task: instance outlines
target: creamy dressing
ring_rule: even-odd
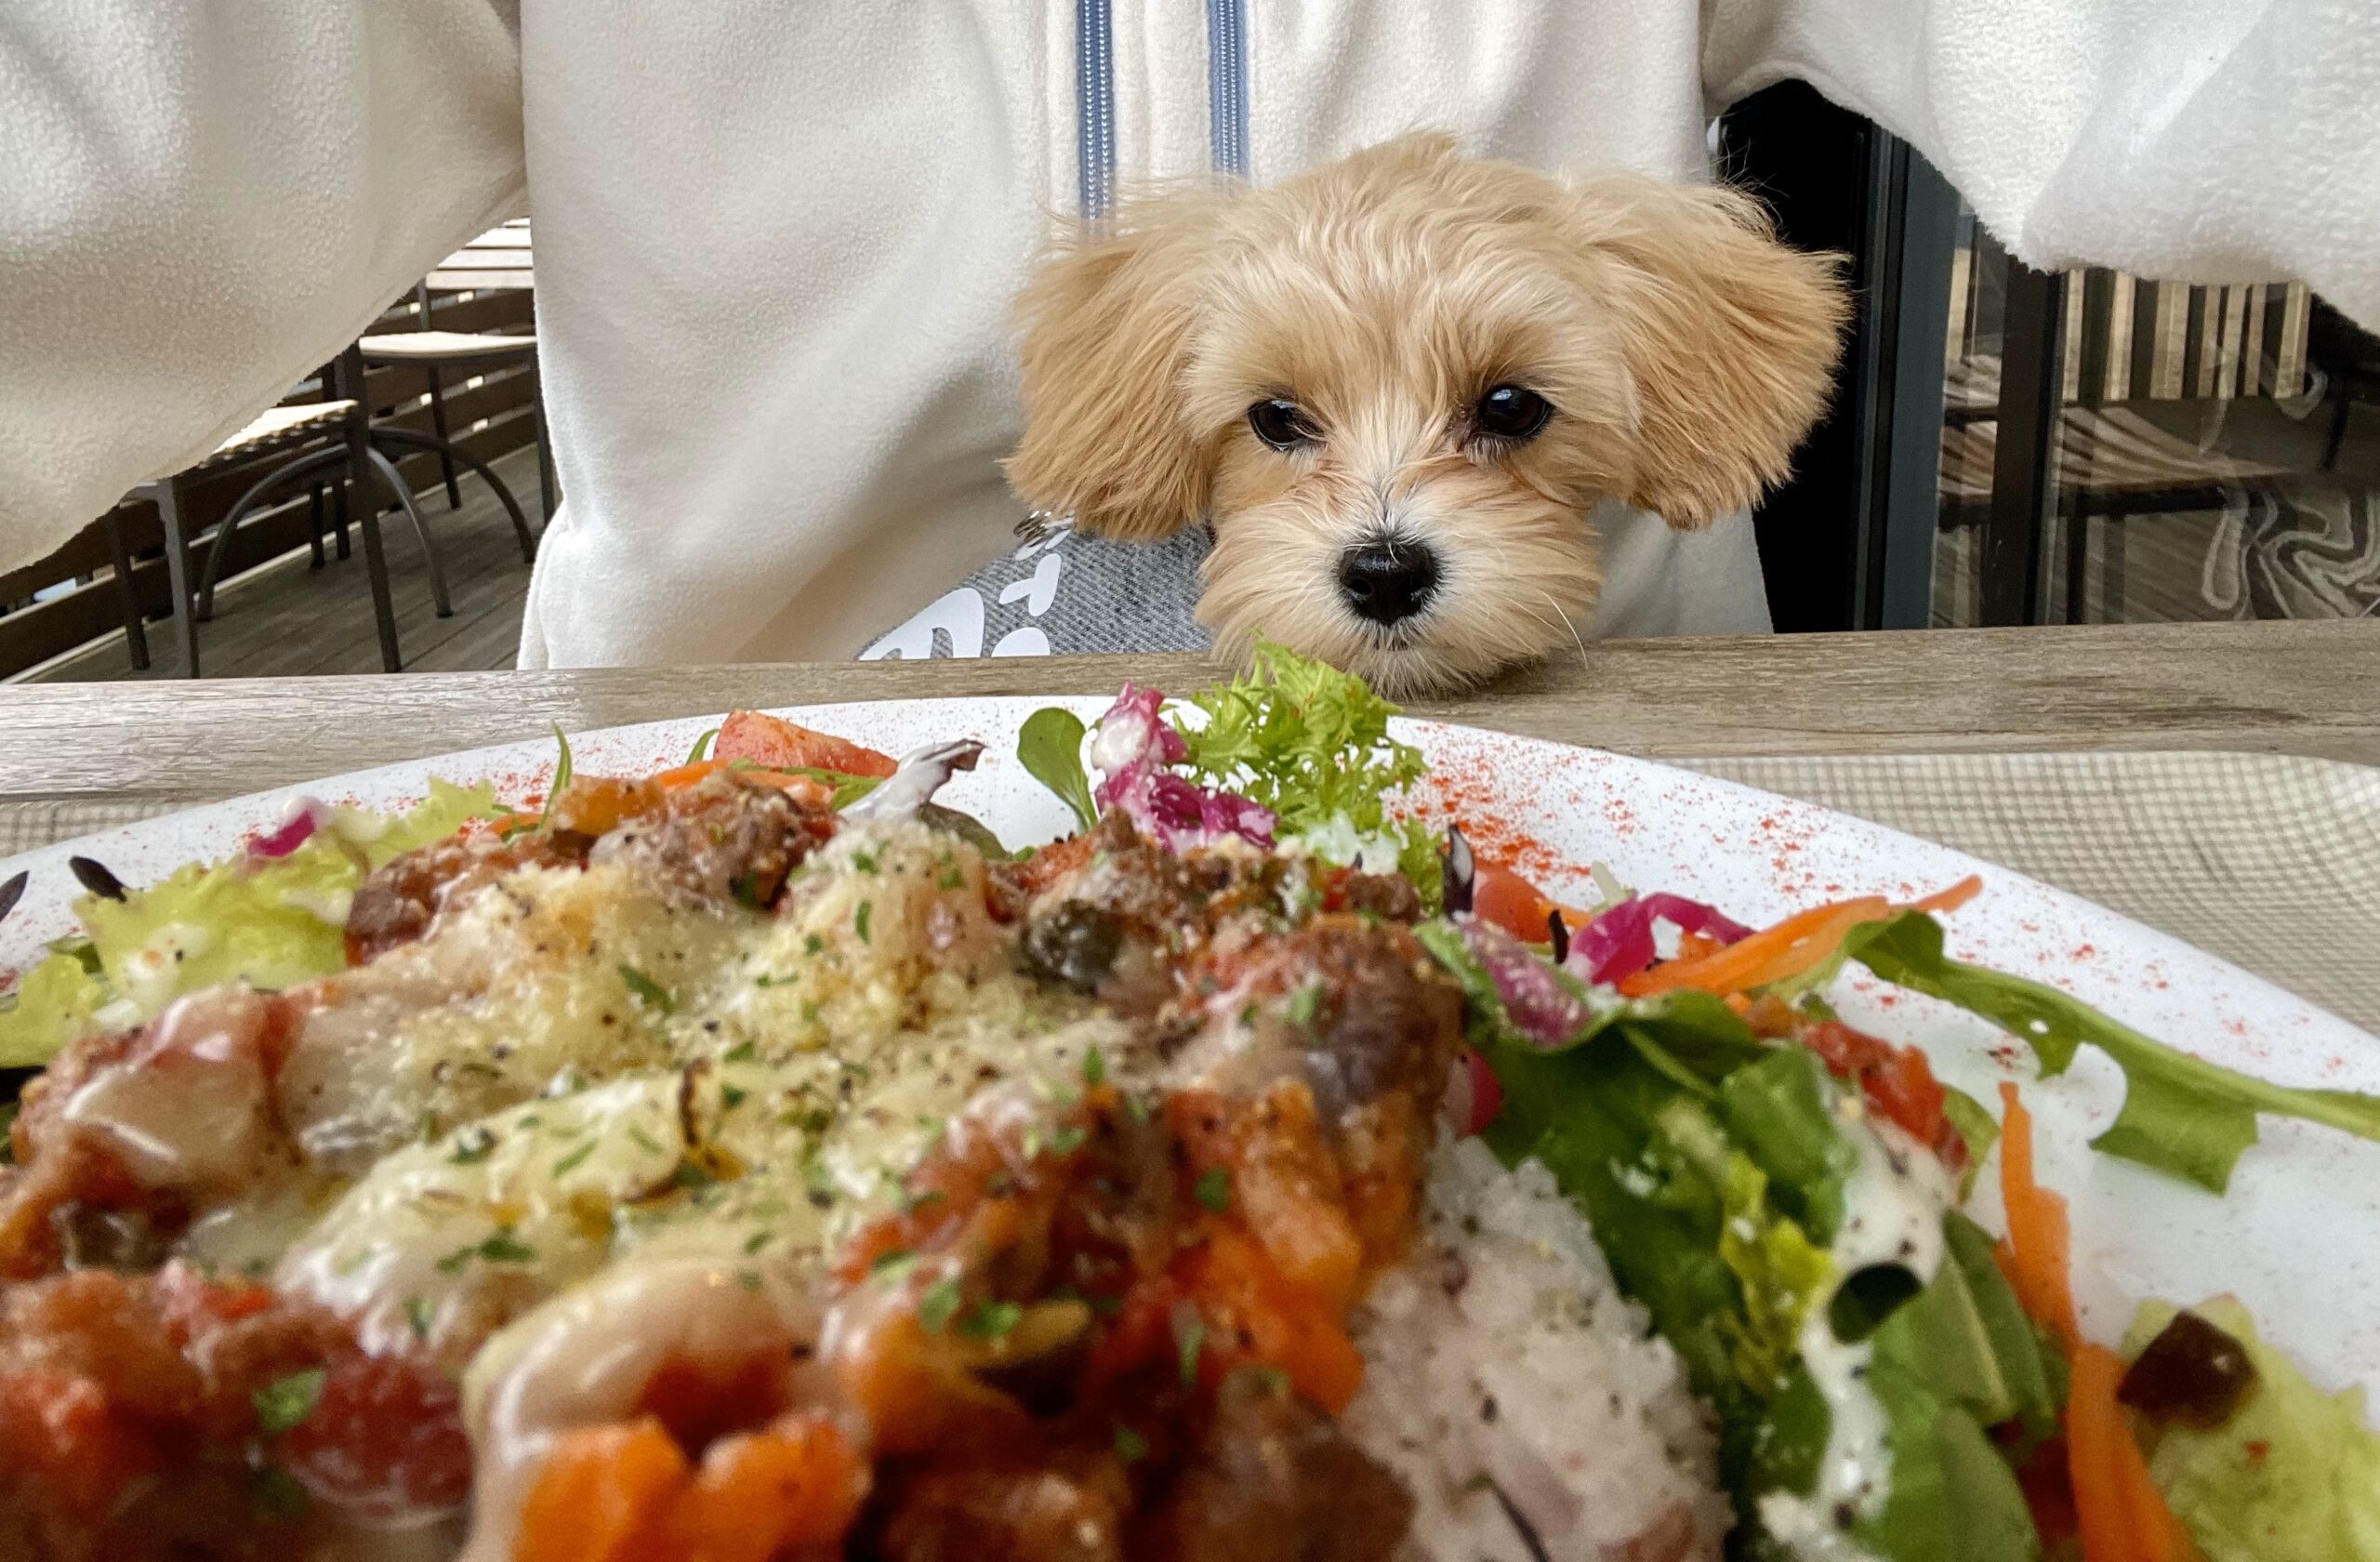
[[[476,1455],[472,1534],[462,1562],[502,1562],[511,1555],[520,1509],[557,1436],[575,1427],[620,1420],[630,1414],[656,1368],[677,1357],[727,1370],[772,1355],[786,1364],[788,1403],[799,1397],[800,1345],[814,1344],[820,1317],[807,1287],[777,1266],[681,1260],[623,1264],[520,1319],[488,1344],[465,1379],[465,1414]]]
[[[287,1251],[273,1275],[279,1290],[315,1300],[353,1324],[365,1349],[377,1355],[437,1343],[480,1293],[553,1290],[590,1273],[607,1254],[615,1211],[668,1188],[689,1148],[679,1106],[682,1079],[673,1074],[628,1079],[494,1117],[386,1157]]]
[[[1858,1099],[1844,1092],[1835,1103],[1841,1133],[1859,1157],[1845,1184],[1845,1217],[1829,1250],[1833,1284],[1813,1303],[1798,1337],[1803,1361],[1829,1407],[1831,1426],[1815,1489],[1806,1496],[1773,1491],[1760,1500],[1760,1517],[1771,1533],[1810,1562],[1876,1562],[1848,1532],[1841,1516],[1872,1516],[1889,1498],[1892,1463],[1885,1414],[1866,1382],[1874,1349],[1871,1340],[1848,1344],[1837,1339],[1830,1321],[1831,1304],[1842,1282],[1863,1268],[1891,1264],[1911,1270],[1922,1286],[1930,1283],[1944,1259],[1943,1216],[1958,1203],[1955,1179],[1940,1162],[1897,1127],[1865,1113]]]
[[[131,1174],[149,1186],[207,1193],[232,1190],[261,1180],[273,1157],[275,1136],[269,1111],[269,1090],[258,1042],[265,1000],[242,993],[200,995],[176,1002],[129,1057],[98,1070],[65,1101],[60,1117],[78,1131],[104,1139]]]

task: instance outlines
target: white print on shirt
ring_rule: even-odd
[[[1059,579],[1064,570],[1064,560],[1057,552],[1044,553],[1032,576],[1012,583],[999,593],[998,601],[1004,603],[1025,600],[1027,613],[1037,617],[1045,613],[1055,596]]]
[[[947,656],[972,659],[982,655],[985,629],[985,603],[975,589],[962,586],[945,593],[863,652],[859,659],[928,659],[933,656],[937,633],[948,642]]]
[[[954,658],[978,658],[984,655],[986,609],[982,592],[972,585],[961,585],[940,597],[863,651],[859,659],[929,659],[937,655],[937,636],[949,647],[942,655]],[[1057,550],[1071,534],[1063,527],[1017,548],[1011,557],[1016,562],[1041,555],[1031,576],[1010,583],[999,591],[998,601],[1005,604],[1023,601],[1027,614],[1038,619],[1055,601],[1065,561]],[[1045,631],[1030,624],[1009,631],[991,650],[994,656],[1050,655],[1053,648]]]

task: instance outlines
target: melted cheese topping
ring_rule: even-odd
[[[958,839],[905,822],[847,830],[801,867],[776,914],[681,901],[627,863],[519,871],[447,912],[430,937],[322,985],[276,1085],[278,1108],[304,1161],[202,1221],[184,1239],[188,1255],[271,1272],[275,1284],[352,1320],[369,1351],[430,1349],[483,1382],[491,1364],[582,1315],[588,1285],[638,1287],[643,1275],[724,1274],[796,1289],[840,1237],[900,1196],[900,1178],[972,1095],[1001,1080],[1058,1096],[1078,1080],[1092,1046],[1119,1080],[1145,1071],[1125,1029],[1085,1000],[1049,991],[1013,967],[1013,936],[984,910],[981,856]]]

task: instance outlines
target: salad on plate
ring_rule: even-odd
[[[2325,1394],[2228,1297],[2142,1297],[2122,1338],[2093,1338],[2077,1321],[2067,1202],[2038,1175],[2029,1096],[2091,1049],[2122,1070],[2123,1106],[2093,1146],[2217,1199],[2268,1117],[2380,1140],[2380,1099],[2266,1083],[2161,1044],[2045,985],[1950,958],[1942,931],[1981,884],[1814,904],[1768,925],[1596,867],[1593,895],[1560,904],[1421,805],[1426,765],[1361,681],[1267,647],[1249,676],[1176,702],[1130,685],[1096,722],[1053,706],[1009,735],[964,735],[900,759],[759,712],[733,712],[680,763],[642,775],[577,775],[566,741],[539,796],[444,781],[401,814],[305,802],[233,854],[138,886],[79,856],[79,926],[0,997],[0,1062],[21,1081],[0,1180],[0,1558],[348,1557],[536,1562],[1025,1559],[1962,1562],[2380,1559],[2380,1446],[2357,1393]],[[1848,1025],[1829,1000],[1851,969],[1988,1020],[2026,1059],[1989,1100],[1950,1087],[1922,1049]],[[997,735],[1074,816],[1062,840],[1010,842],[935,798]]]

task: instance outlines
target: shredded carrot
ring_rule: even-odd
[[[2080,1338],[2070,1284],[2069,1222],[2063,1198],[2040,1186],[2035,1179],[2030,1118],[2012,1082],[2000,1084],[2004,1117],[2000,1143],[2002,1192],[2008,1233],[1999,1251],[2001,1265],[2025,1311],[2051,1332],[2070,1352]]]
[[[2013,1083],[2000,1085],[2004,1117],[2000,1143],[2003,1198],[2009,1234],[1999,1249],[2000,1264],[2026,1313],[2053,1333],[2069,1356],[2069,1386],[2065,1426],[2067,1468],[2084,1562],[2184,1562],[2194,1555],[2185,1533],[2156,1488],[2118,1395],[2124,1364],[2107,1347],[2081,1339],[2072,1295],[2069,1218],[2065,1199],[2040,1185],[2035,1176],[2031,1120]]]
[[[2139,1562],[2142,1554],[2134,1545],[2133,1525],[2119,1468],[2118,1447],[2130,1440],[2116,1397],[2122,1368],[2114,1355],[2099,1345],[2084,1344],[2072,1356],[2067,1429],[2069,1475],[2085,1562]]]
[[[2194,1554],[2186,1534],[2155,1485],[2143,1452],[2123,1412],[2119,1408],[2117,1423],[2120,1431],[2115,1447],[2116,1473],[2135,1550],[2141,1562],[2181,1562]]]
[[[1949,912],[1963,907],[1980,894],[1983,886],[1979,876],[1971,875],[1944,889],[1909,904],[1905,909],[1925,912]]]
[[[1865,896],[1809,908],[1722,948],[1690,933],[1679,941],[1679,957],[1624,978],[1617,985],[1624,995],[1635,997],[1689,987],[1726,996],[1803,974],[1832,955],[1844,937],[1862,922],[1883,920],[1897,911],[1947,912],[1962,907],[1982,891],[1981,879],[1972,875],[1935,894],[1897,908],[1882,896]]]
[[[650,779],[656,786],[667,791],[694,785],[725,768],[725,761],[706,760],[683,764],[656,773]]]
[[[1701,959],[1667,961],[1624,978],[1619,985],[1622,994],[1635,998],[1689,986],[1723,996],[1802,974],[1829,958],[1854,926],[1889,916],[1892,907],[1883,897],[1870,896],[1822,906],[1797,914]]]

